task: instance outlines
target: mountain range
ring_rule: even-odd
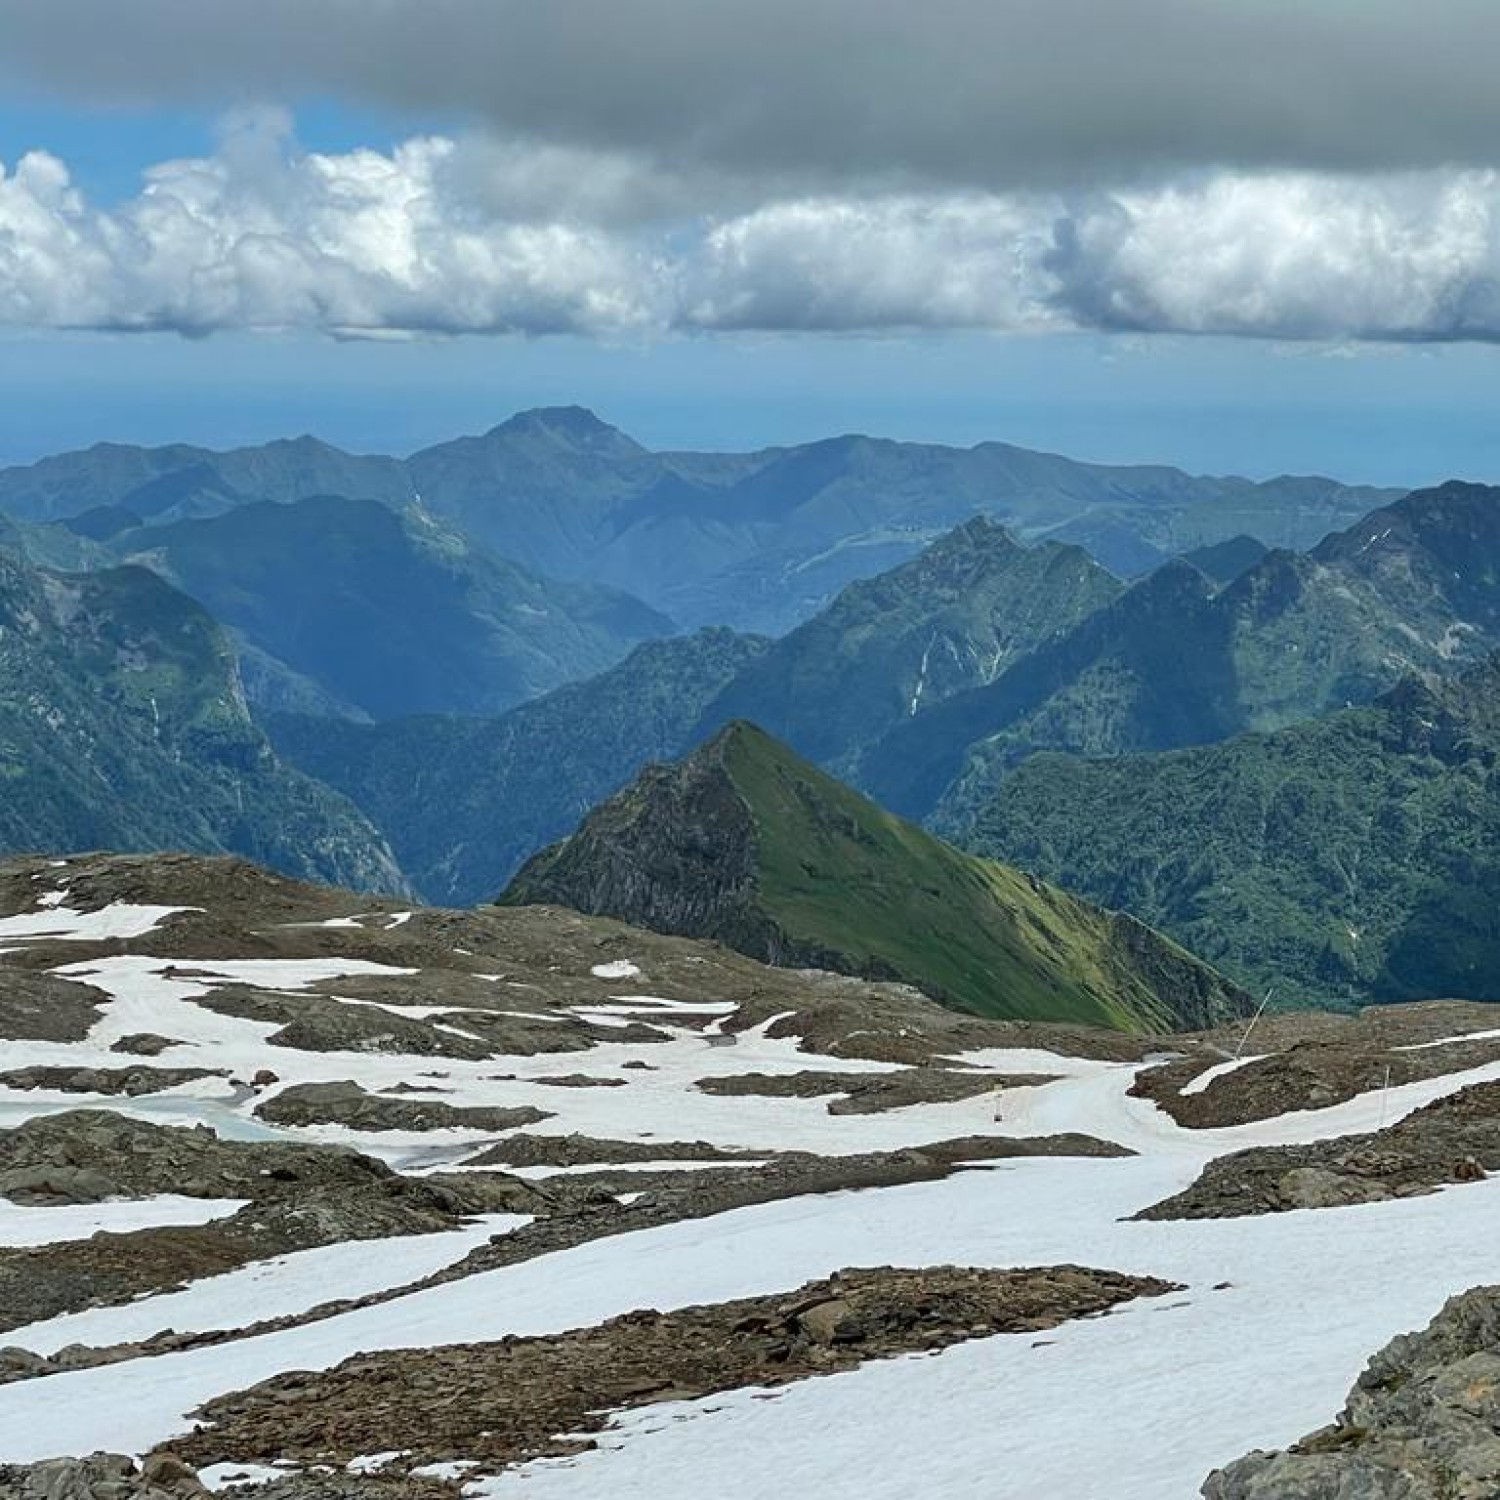
[[[772,849],[807,847],[880,918],[849,932],[846,912],[790,895],[808,860],[768,861],[754,882],[755,953],[903,977],[980,1010],[982,961],[944,966],[995,919],[970,855],[1008,860],[1012,912],[1049,882],[1168,934],[1240,982],[1309,1004],[1486,991],[1495,965],[1482,909],[1456,890],[1489,890],[1487,656],[1500,648],[1500,491],[1458,482],[1398,496],[1314,482],[1199,481],[1168,470],[1105,470],[990,444],[963,451],[851,438],[750,455],[653,454],[579,408],[543,410],[403,460],[348,456],[308,438],[232,452],[104,447],[0,474],[0,555],[14,627],[2,638],[9,802],[0,846],[65,851],[95,846],[236,851],[295,874],[459,904],[522,894],[592,907],[591,882],[621,873],[598,833],[628,805],[636,853],[651,847],[638,810],[674,814],[656,763],[710,764],[729,832],[765,817]],[[1189,1024],[1191,1008],[1158,1015],[1098,957],[1103,917],[1069,912],[1051,943],[1086,989],[1028,979],[1009,1014],[1084,1013],[1118,1024]],[[673,635],[694,591],[727,622]],[[816,817],[800,828],[745,793],[799,787],[774,805]],[[1068,536],[1114,537],[1117,572]],[[791,624],[777,639],[732,628],[750,617]],[[913,920],[915,953],[889,946]],[[1424,741],[1421,721],[1464,727]],[[1193,546],[1133,577],[1178,541]],[[1265,544],[1308,533],[1306,551]],[[926,913],[904,918],[894,890]]]
[[[493,718],[425,716],[369,725],[305,715],[272,715],[265,724],[273,742],[286,758],[349,796],[388,837],[404,872],[430,899],[456,905],[484,901],[500,890],[531,853],[568,833],[595,803],[613,793],[645,763],[678,756],[690,745],[704,709],[727,683],[768,648],[770,642],[719,627],[644,644],[617,666],[588,681],[573,684]]]
[[[1244,984],[1273,988],[1285,1003],[1348,1003],[1436,997],[1495,999],[1500,960],[1500,656],[1456,678],[1432,682],[1409,679],[1371,704],[1285,729],[1167,753],[1095,760],[1043,754],[1026,761],[978,811],[965,845],[1027,866],[1085,896],[1155,924]]]
[[[400,506],[416,499],[475,543],[538,573],[623,588],[686,628],[714,623],[779,635],[807,618],[850,582],[890,569],[977,513],[1001,520],[1023,539],[1076,542],[1121,576],[1140,574],[1181,550],[1249,534],[1271,544],[1303,549],[1397,495],[1320,478],[1202,478],[1163,466],[1097,466],[994,442],[964,449],[855,436],[747,453],[652,452],[580,407],[524,411],[481,436],[458,438],[401,459],[351,455],[307,437],[226,452],[183,446],[149,449],[106,444],[0,472],[0,511],[22,520],[65,522],[92,538],[133,527],[216,516],[254,502],[284,503],[328,494]]]
[[[1041,749],[1097,757],[1212,742],[1246,730],[1268,730],[1371,699],[1410,673],[1441,674],[1459,669],[1499,646],[1500,490],[1454,483],[1401,498],[1302,554],[1273,549],[1222,588],[1184,559],[1167,564],[1000,676],[892,729],[862,760],[861,785],[891,808],[954,832],[1014,766]]]
[[[106,544],[116,557],[150,567],[197,600],[233,631],[240,645],[249,697],[259,710],[301,709],[363,720],[432,712],[491,714],[611,665],[640,641],[671,632],[671,622],[628,595],[601,585],[546,579],[471,542],[412,502],[398,506],[335,496],[317,496],[286,503],[250,502],[216,516],[127,529]]]

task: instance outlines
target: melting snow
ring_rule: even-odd
[[[0,1198],[0,1246],[15,1247],[34,1246],[87,1238],[98,1232],[123,1233],[146,1228],[203,1224],[232,1215],[245,1205],[245,1200],[205,1199],[164,1195],[136,1200],[111,1200],[96,1204],[25,1207]],[[11,1334],[5,1334],[6,1341],[15,1342]]]
[[[1264,1055],[1247,1055],[1229,1060],[1209,1068],[1192,1079],[1180,1089],[1180,1095],[1187,1096],[1202,1093],[1216,1080],[1262,1059]]]
[[[593,966],[590,973],[595,977],[608,980],[625,979],[638,977],[641,972],[638,966],[629,960],[618,960]]]
[[[167,917],[183,912],[202,910],[193,907],[142,905],[116,903],[92,912],[83,912],[42,899],[43,911],[0,918],[0,944],[13,939],[38,940],[99,941],[136,938],[152,931]]]
[[[416,1281],[453,1263],[493,1237],[531,1223],[529,1216],[496,1214],[453,1232],[348,1242],[259,1261],[235,1271],[194,1282],[181,1291],[158,1294],[115,1307],[96,1308],[53,1318],[5,1333],[5,1342],[48,1355],[71,1343],[96,1345],[141,1341],[162,1330],[202,1332],[239,1327],[247,1322],[300,1314],[330,1301],[356,1298]]]

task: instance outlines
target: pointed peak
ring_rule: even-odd
[[[986,513],[977,513],[937,539],[932,545],[931,551],[978,547],[1009,552],[1026,550],[1024,544],[1002,523]]]
[[[698,755],[718,757],[731,750],[754,748],[760,750],[770,749],[781,751],[789,756],[793,753],[773,736],[752,721],[740,717],[728,721],[712,734],[689,758]]]
[[[1142,596],[1165,596],[1188,593],[1206,595],[1214,590],[1214,583],[1203,570],[1188,559],[1179,556],[1170,558],[1133,586],[1128,592]]]

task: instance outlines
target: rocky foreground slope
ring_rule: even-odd
[[[1485,1285],[1452,1299],[1425,1330],[1397,1338],[1374,1357],[1357,1381],[1335,1423],[1307,1436],[1287,1452],[1252,1454],[1211,1477],[1203,1492],[1207,1500],[1484,1500],[1500,1492],[1500,1288]]]
[[[287,880],[228,859],[94,856],[0,864],[0,1495],[6,1500],[203,1500],[204,1492],[293,1500],[541,1500],[817,1493],[838,1500],[983,1493],[1004,1500],[1109,1492],[1115,1500],[1187,1500],[1240,1453],[1284,1448],[1335,1410],[1368,1353],[1492,1271],[1499,1212],[1494,1010],[1478,1004],[1394,1007],[1359,1018],[1263,1017],[1239,1060],[1242,1027],[1160,1036],[965,1016],[900,985],[764,965],[726,948],[550,907],[433,911]],[[1304,1213],[1255,1195],[1226,1218],[1154,1213],[1249,1152],[1271,1153],[1256,1183],[1318,1151],[1335,1174],[1404,1161],[1378,1192],[1326,1196]],[[1474,1169],[1443,1167],[1459,1137]]]

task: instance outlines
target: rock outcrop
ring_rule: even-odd
[[[1500,1491],[1500,1287],[1476,1288],[1451,1299],[1426,1330],[1398,1337],[1377,1354],[1360,1376],[1337,1420],[1283,1452],[1255,1452],[1210,1476],[1201,1490],[1204,1500],[1492,1500]]]

